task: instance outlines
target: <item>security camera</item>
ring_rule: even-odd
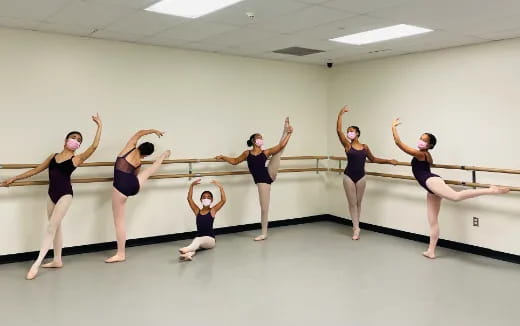
[[[326,64],[328,68],[332,68],[333,66],[333,62],[330,60],[328,60]]]
[[[247,18],[254,19],[255,17],[255,13],[253,12],[248,12],[245,14],[249,17]]]

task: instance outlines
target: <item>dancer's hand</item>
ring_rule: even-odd
[[[220,161],[224,161],[224,155],[219,155],[215,157],[215,159]]]
[[[287,132],[288,134],[292,134],[294,130],[295,129],[291,126],[289,126]]]
[[[350,111],[350,108],[349,110],[348,106],[345,105],[342,109],[341,108],[340,114],[343,114]]]
[[[8,179],[3,181],[0,185],[0,186],[4,187],[8,187],[11,184],[16,181],[16,178],[14,177]]]
[[[165,159],[169,158],[171,154],[171,150],[169,150],[165,151],[162,155],[163,155]]]
[[[392,126],[392,127],[396,127],[400,125],[401,124],[403,123],[400,121],[400,118],[397,118],[393,121]]]
[[[194,186],[200,184],[202,179],[201,178],[194,180],[191,184],[191,186]]]
[[[216,180],[212,180],[211,183],[216,185],[217,187],[222,188],[223,186],[218,182]]]
[[[99,126],[97,127],[101,127],[102,126],[102,122],[100,117],[98,112],[97,114],[96,112],[96,115],[94,116],[92,116],[92,120]]]
[[[396,165],[399,163],[397,160],[393,159],[392,158],[389,162],[393,165],[395,166]]]
[[[158,137],[159,138],[162,136],[164,136],[165,132],[160,131],[158,130],[154,130],[154,135],[155,133]]]

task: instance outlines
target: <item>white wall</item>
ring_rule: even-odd
[[[104,122],[104,131],[100,147],[90,161],[112,161],[133,132],[143,128],[155,128],[168,131],[167,135],[159,140],[150,137],[159,152],[172,147],[175,158],[212,157],[218,154],[237,155],[246,148],[245,143],[250,134],[261,131],[268,146],[280,140],[284,116],[290,115],[296,133],[283,155],[326,155],[326,113],[328,74],[318,67],[122,43],[0,28],[0,104],[2,120],[0,132],[2,143],[0,163],[32,163],[41,161],[52,152],[60,151],[65,133],[76,129],[83,132],[86,145],[94,136],[95,126],[89,115],[99,111]],[[195,230],[195,221],[185,199],[189,183],[187,179],[150,181],[137,197],[130,199],[128,207],[128,238],[134,238]],[[0,255],[38,250],[45,224],[46,186],[0,188]],[[110,202],[111,185],[107,183],[74,184],[75,195],[73,205],[64,221],[65,247],[114,240]],[[298,174],[282,174],[272,188],[271,220],[275,220],[322,214],[327,212],[324,174],[302,173]],[[256,188],[249,175],[220,178],[227,191],[229,202],[216,219],[216,227],[259,222],[259,210]],[[111,168],[79,168],[73,176],[112,176]],[[160,172],[187,172],[187,164],[164,167]],[[231,169],[228,165],[214,164],[209,167],[195,165],[195,169]],[[21,171],[0,170],[0,180]],[[201,185],[198,193],[207,188],[217,190],[211,186]],[[46,172],[34,179],[47,179]],[[281,167],[289,167],[295,164],[283,162]]]
[[[392,119],[399,116],[404,123],[399,129],[403,141],[415,147],[421,132],[431,132],[438,137],[438,145],[432,152],[435,162],[440,163],[484,166],[519,169],[520,153],[516,144],[516,133],[520,119],[518,107],[520,100],[520,40],[505,41],[396,57],[341,66],[334,71],[331,81],[328,110],[328,147],[330,155],[343,155],[334,127],[339,109],[345,104],[351,105],[352,113],[347,113],[344,124],[360,125],[363,140],[380,157],[409,161],[410,157],[400,151],[393,142],[391,128]],[[501,197],[483,197],[458,203],[444,202],[440,213],[441,238],[457,241],[520,255],[520,197],[517,192]],[[415,182],[369,177],[367,193],[364,202],[362,220],[369,223],[422,234],[428,234],[425,203],[426,192]],[[342,191],[341,176],[329,180],[330,192],[329,210],[334,215],[347,216],[346,200]],[[520,185],[520,176],[477,173],[477,182]],[[471,172],[436,169],[435,172],[448,179],[471,180]],[[411,176],[411,168],[405,167],[378,166],[370,164],[366,170],[407,174]],[[472,216],[479,216],[481,226],[477,228],[472,226]]]

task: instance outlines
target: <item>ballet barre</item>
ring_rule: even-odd
[[[247,175],[251,173],[247,170],[238,170],[240,171],[235,171],[217,172],[219,171],[211,172],[192,173],[178,174],[165,174],[153,175],[148,179],[166,179],[189,178],[194,178],[212,176]],[[326,172],[330,170],[327,168],[289,168],[287,169],[280,169],[278,173],[311,172]],[[72,183],[87,183],[106,182],[110,182],[114,179],[110,177],[106,177],[104,178],[76,178],[71,180]],[[8,187],[22,186],[45,185],[49,183],[47,180],[40,180],[36,181],[18,181],[13,183]]]
[[[477,188],[486,188],[490,186],[489,184],[476,183],[476,171],[485,172],[501,173],[510,174],[520,174],[520,170],[504,169],[470,166],[456,165],[438,164],[434,164],[431,166],[435,168],[452,169],[458,169],[472,172],[472,182],[468,182],[452,180],[444,180],[447,184]],[[368,175],[389,178],[408,180],[415,180],[415,178],[411,176],[376,172],[367,172],[365,173]],[[339,162],[338,168],[331,168],[330,171],[333,172],[343,173],[344,171],[341,165],[341,161],[346,161],[346,157],[330,156],[329,160],[335,160]],[[411,164],[407,162],[399,162],[395,165],[406,166],[411,166]],[[511,191],[520,191],[520,187],[504,186],[511,189]],[[393,165],[389,163],[377,163],[380,164]]]
[[[490,172],[494,173],[515,174],[520,174],[520,170],[506,169],[494,168],[473,166],[463,165],[438,164],[433,164],[430,166],[434,168],[451,169],[455,169],[469,171]],[[335,160],[339,162],[339,167],[341,170],[341,161],[347,161],[345,157],[334,156],[330,156],[329,159],[331,160]],[[407,162],[399,162],[395,165],[404,166],[411,166],[411,163]],[[376,164],[384,164],[391,165],[390,163],[373,163]],[[370,163],[372,162],[367,162]]]
[[[151,179],[169,179],[186,178],[190,179],[199,177],[214,176],[246,175],[250,173],[248,170],[228,171],[203,172],[197,173],[193,171],[193,164],[200,163],[226,163],[212,158],[203,158],[201,159],[183,159],[165,160],[162,164],[188,164],[188,173],[168,174],[160,174],[149,177]],[[279,173],[315,172],[317,173],[330,171],[329,169],[319,166],[320,160],[326,160],[329,156],[289,156],[280,158],[285,161],[306,160],[316,160],[316,166],[312,168],[290,168],[280,169]],[[98,178],[77,178],[71,179],[72,183],[85,183],[108,182],[114,181],[112,177],[102,177]],[[21,186],[46,185],[50,182],[46,180],[39,180],[35,181],[19,181],[12,183],[9,187]],[[4,164],[0,166],[1,169],[23,169],[34,168],[38,164]],[[91,167],[114,166],[114,162],[93,162],[81,164],[80,167]],[[142,164],[150,164],[154,161],[143,161]]]
[[[165,160],[162,164],[188,164],[188,173],[170,174],[162,174],[151,176],[150,179],[167,179],[186,178],[190,179],[199,177],[216,176],[246,175],[250,173],[248,170],[204,172],[196,173],[193,170],[193,164],[200,163],[225,163],[213,158],[203,158],[201,159],[183,159]],[[293,156],[283,157],[280,159],[285,161],[306,160],[316,160],[316,166],[312,168],[292,168],[280,169],[278,173],[319,172],[334,172],[343,173],[342,163],[347,158],[336,156],[308,156]],[[476,171],[497,173],[516,174],[520,174],[520,170],[505,169],[471,166],[440,164],[435,164],[431,166],[435,168],[452,169],[458,169],[472,172],[472,182],[468,182],[452,180],[444,180],[448,184],[477,188],[483,188],[491,186],[489,184],[476,183]],[[367,175],[389,178],[408,180],[416,180],[412,176],[375,172],[366,172]],[[72,179],[72,183],[83,183],[110,182],[114,179],[110,177],[103,177],[99,178],[80,178]],[[19,186],[44,185],[48,184],[48,180],[40,180],[36,181],[17,181],[10,185],[10,187]],[[34,168],[38,164],[2,164],[0,169],[23,169]],[[319,166],[321,160],[327,160],[338,161],[338,168],[323,168]],[[82,167],[114,166],[114,162],[93,162],[80,165]],[[395,165],[406,166],[412,165],[407,162],[399,162]],[[520,191],[520,187],[508,187],[513,191]],[[154,161],[143,161],[142,164],[150,164]],[[390,165],[390,163],[381,163],[383,164]]]
[[[214,158],[203,158],[201,159],[184,159],[164,160],[162,164],[197,163],[225,163],[221,161]],[[329,158],[329,156],[290,156],[286,157],[282,157],[281,160],[324,160]],[[0,169],[27,169],[34,168],[38,166],[38,164],[0,164]],[[80,164],[80,167],[93,167],[110,166],[114,166],[115,162],[92,162]],[[146,160],[141,162],[141,164],[151,164],[155,161]]]

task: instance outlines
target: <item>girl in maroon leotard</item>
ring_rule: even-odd
[[[255,241],[261,241],[267,239],[268,221],[268,216],[270,197],[271,183],[276,179],[280,165],[281,156],[291,136],[293,129],[289,122],[289,118],[285,118],[283,133],[278,145],[270,148],[263,150],[263,140],[262,135],[258,134],[251,135],[246,144],[253,149],[244,151],[241,155],[235,158],[229,157],[222,155],[216,156],[216,159],[235,165],[247,160],[249,170],[258,189],[261,211],[261,218],[262,234],[254,238]],[[267,167],[265,165],[269,157],[271,157],[270,161]]]
[[[412,169],[414,176],[420,185],[427,190],[427,213],[430,226],[430,242],[427,251],[423,252],[423,255],[428,258],[434,259],[436,245],[439,238],[439,230],[438,215],[440,210],[441,200],[444,198],[453,201],[459,201],[484,195],[500,194],[509,192],[510,188],[494,186],[483,189],[469,189],[460,191],[456,191],[447,185],[442,178],[430,172],[430,165],[434,162],[429,150],[434,148],[437,142],[435,136],[429,133],[422,134],[420,138],[416,149],[406,145],[401,141],[397,131],[397,126],[401,124],[398,118],[393,121],[392,128],[393,135],[396,145],[404,152],[412,156]]]
[[[47,209],[49,223],[45,232],[38,258],[32,266],[26,276],[26,279],[31,280],[37,276],[38,270],[41,264],[52,244],[54,247],[54,257],[52,262],[43,265],[44,268],[60,268],[63,266],[61,254],[62,252],[62,238],[61,223],[72,201],[73,192],[70,178],[73,171],[91,156],[97,148],[99,144],[102,128],[102,123],[98,113],[96,116],[92,116],[92,120],[97,124],[97,130],[96,135],[92,144],[86,151],[78,155],[74,155],[76,150],[79,148],[83,140],[81,133],[74,131],[69,133],[65,139],[64,148],[60,153],[52,154],[43,162],[35,168],[28,171],[22,174],[11,178],[3,182],[1,186],[8,186],[15,181],[24,179],[35,175],[49,168],[49,198]]]
[[[360,236],[360,222],[361,204],[366,185],[365,170],[365,165],[367,158],[370,162],[379,163],[386,163],[397,164],[396,160],[382,159],[374,156],[367,145],[359,142],[360,130],[357,126],[352,126],[348,127],[346,137],[343,131],[342,122],[343,113],[349,112],[349,108],[345,106],[338,114],[337,125],[337,134],[347,156],[348,164],[344,171],[343,184],[349,207],[349,211],[353,226],[353,231],[352,240],[359,240]]]

